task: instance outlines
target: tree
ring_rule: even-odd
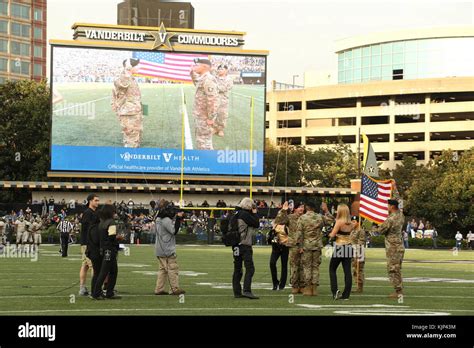
[[[468,228],[474,224],[474,210],[473,206],[474,194],[474,147],[462,154],[458,161],[453,158],[453,151],[449,150],[445,150],[442,154],[430,162],[422,173],[413,181],[412,185],[407,191],[406,213],[410,215],[425,218],[433,223],[433,224],[445,238],[452,238],[456,230]]]
[[[2,107],[0,111],[0,179],[13,181],[40,180],[45,179],[49,166],[50,122],[50,93],[45,81],[41,82],[26,80],[19,81],[8,81],[0,87],[0,103]],[[3,192],[3,200],[14,200],[13,194]]]
[[[391,172],[391,177],[395,180],[397,188],[402,198],[406,200],[407,196],[407,192],[412,185],[413,181],[419,177],[425,175],[426,171],[424,165],[417,165],[417,158],[410,156],[404,156],[402,160],[401,164],[397,164],[395,168]]]

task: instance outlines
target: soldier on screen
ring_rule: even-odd
[[[233,87],[233,82],[232,78],[228,74],[228,69],[227,65],[219,65],[217,72],[217,82],[219,97],[218,115],[216,120],[215,129],[216,134],[220,137],[224,137],[224,130],[226,126],[228,117],[229,101],[229,97],[230,91]]]
[[[112,109],[118,116],[122,130],[124,147],[128,147],[135,148],[140,147],[143,129],[143,119],[141,99],[141,93],[137,82],[133,76],[137,71],[138,59],[129,58],[123,61],[123,69],[118,79],[114,80],[114,88],[112,94]]]
[[[201,150],[213,150],[213,146],[212,137],[217,118],[219,101],[217,84],[216,79],[210,72],[211,68],[211,63],[209,59],[200,58],[195,60],[196,65],[193,66],[191,70],[191,75],[194,85],[197,87],[194,101],[193,114],[196,124],[196,136],[197,148]]]
[[[390,215],[387,218],[382,224],[372,230],[372,232],[377,232],[383,234],[385,237],[385,245],[387,261],[387,268],[389,279],[393,286],[394,286],[395,292],[389,295],[390,298],[397,298],[401,295],[403,295],[402,290],[402,280],[401,269],[405,250],[402,239],[402,231],[404,223],[404,216],[399,208],[399,204],[397,200],[391,199],[388,202]]]

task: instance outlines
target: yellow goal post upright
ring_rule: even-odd
[[[183,198],[184,192],[184,175],[185,141],[185,124],[186,102],[184,94],[182,94],[181,105],[181,116],[182,120],[181,139],[181,157],[180,180],[180,194],[179,205],[181,209],[186,210],[210,210],[212,214],[216,210],[233,210],[236,208],[227,207],[223,208],[219,207],[185,207]],[[249,161],[249,196],[252,200],[253,196],[253,139],[254,131],[253,133],[254,121],[254,98],[252,95],[250,98],[250,144],[249,148],[250,152]]]

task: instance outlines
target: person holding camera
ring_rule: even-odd
[[[173,204],[164,200],[159,203],[159,210],[155,224],[156,241],[155,244],[155,253],[159,263],[159,268],[155,290],[155,295],[166,295],[171,294],[176,295],[180,295],[186,292],[179,287],[179,268],[177,263],[176,246],[176,235],[179,230],[184,212],[177,212]],[[165,290],[165,286],[168,281],[170,285],[170,293]]]
[[[251,198],[244,198],[237,207],[236,219],[237,219],[238,230],[240,234],[240,243],[233,247],[234,265],[233,279],[232,283],[233,287],[234,297],[237,298],[245,297],[251,299],[259,299],[251,292],[251,284],[255,269],[253,259],[253,252],[252,245],[253,237],[259,227],[259,220],[256,206]],[[242,293],[241,280],[243,275],[242,264],[245,266],[245,274],[243,287],[243,291]]]

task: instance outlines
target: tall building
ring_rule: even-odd
[[[318,148],[340,140],[350,145],[354,151],[358,151],[361,141],[358,132],[367,134],[372,143],[378,159],[384,168],[392,168],[406,155],[415,156],[420,163],[426,163],[444,149],[450,148],[460,153],[474,145],[474,66],[472,62],[474,46],[474,27],[460,27],[406,31],[345,39],[337,42],[338,68],[337,84],[298,89],[280,90],[274,89],[267,92],[266,137],[274,143],[285,142],[304,145],[310,148]]]
[[[8,79],[12,80],[27,79],[33,79],[38,81],[46,77],[46,59],[47,37],[47,27],[46,23],[47,13],[47,0],[0,0],[0,83],[4,83]]]
[[[117,24],[121,25],[142,26],[147,26],[156,27],[164,23],[165,27],[194,29],[194,9],[191,3],[185,2],[150,0],[125,0],[117,5]]]

